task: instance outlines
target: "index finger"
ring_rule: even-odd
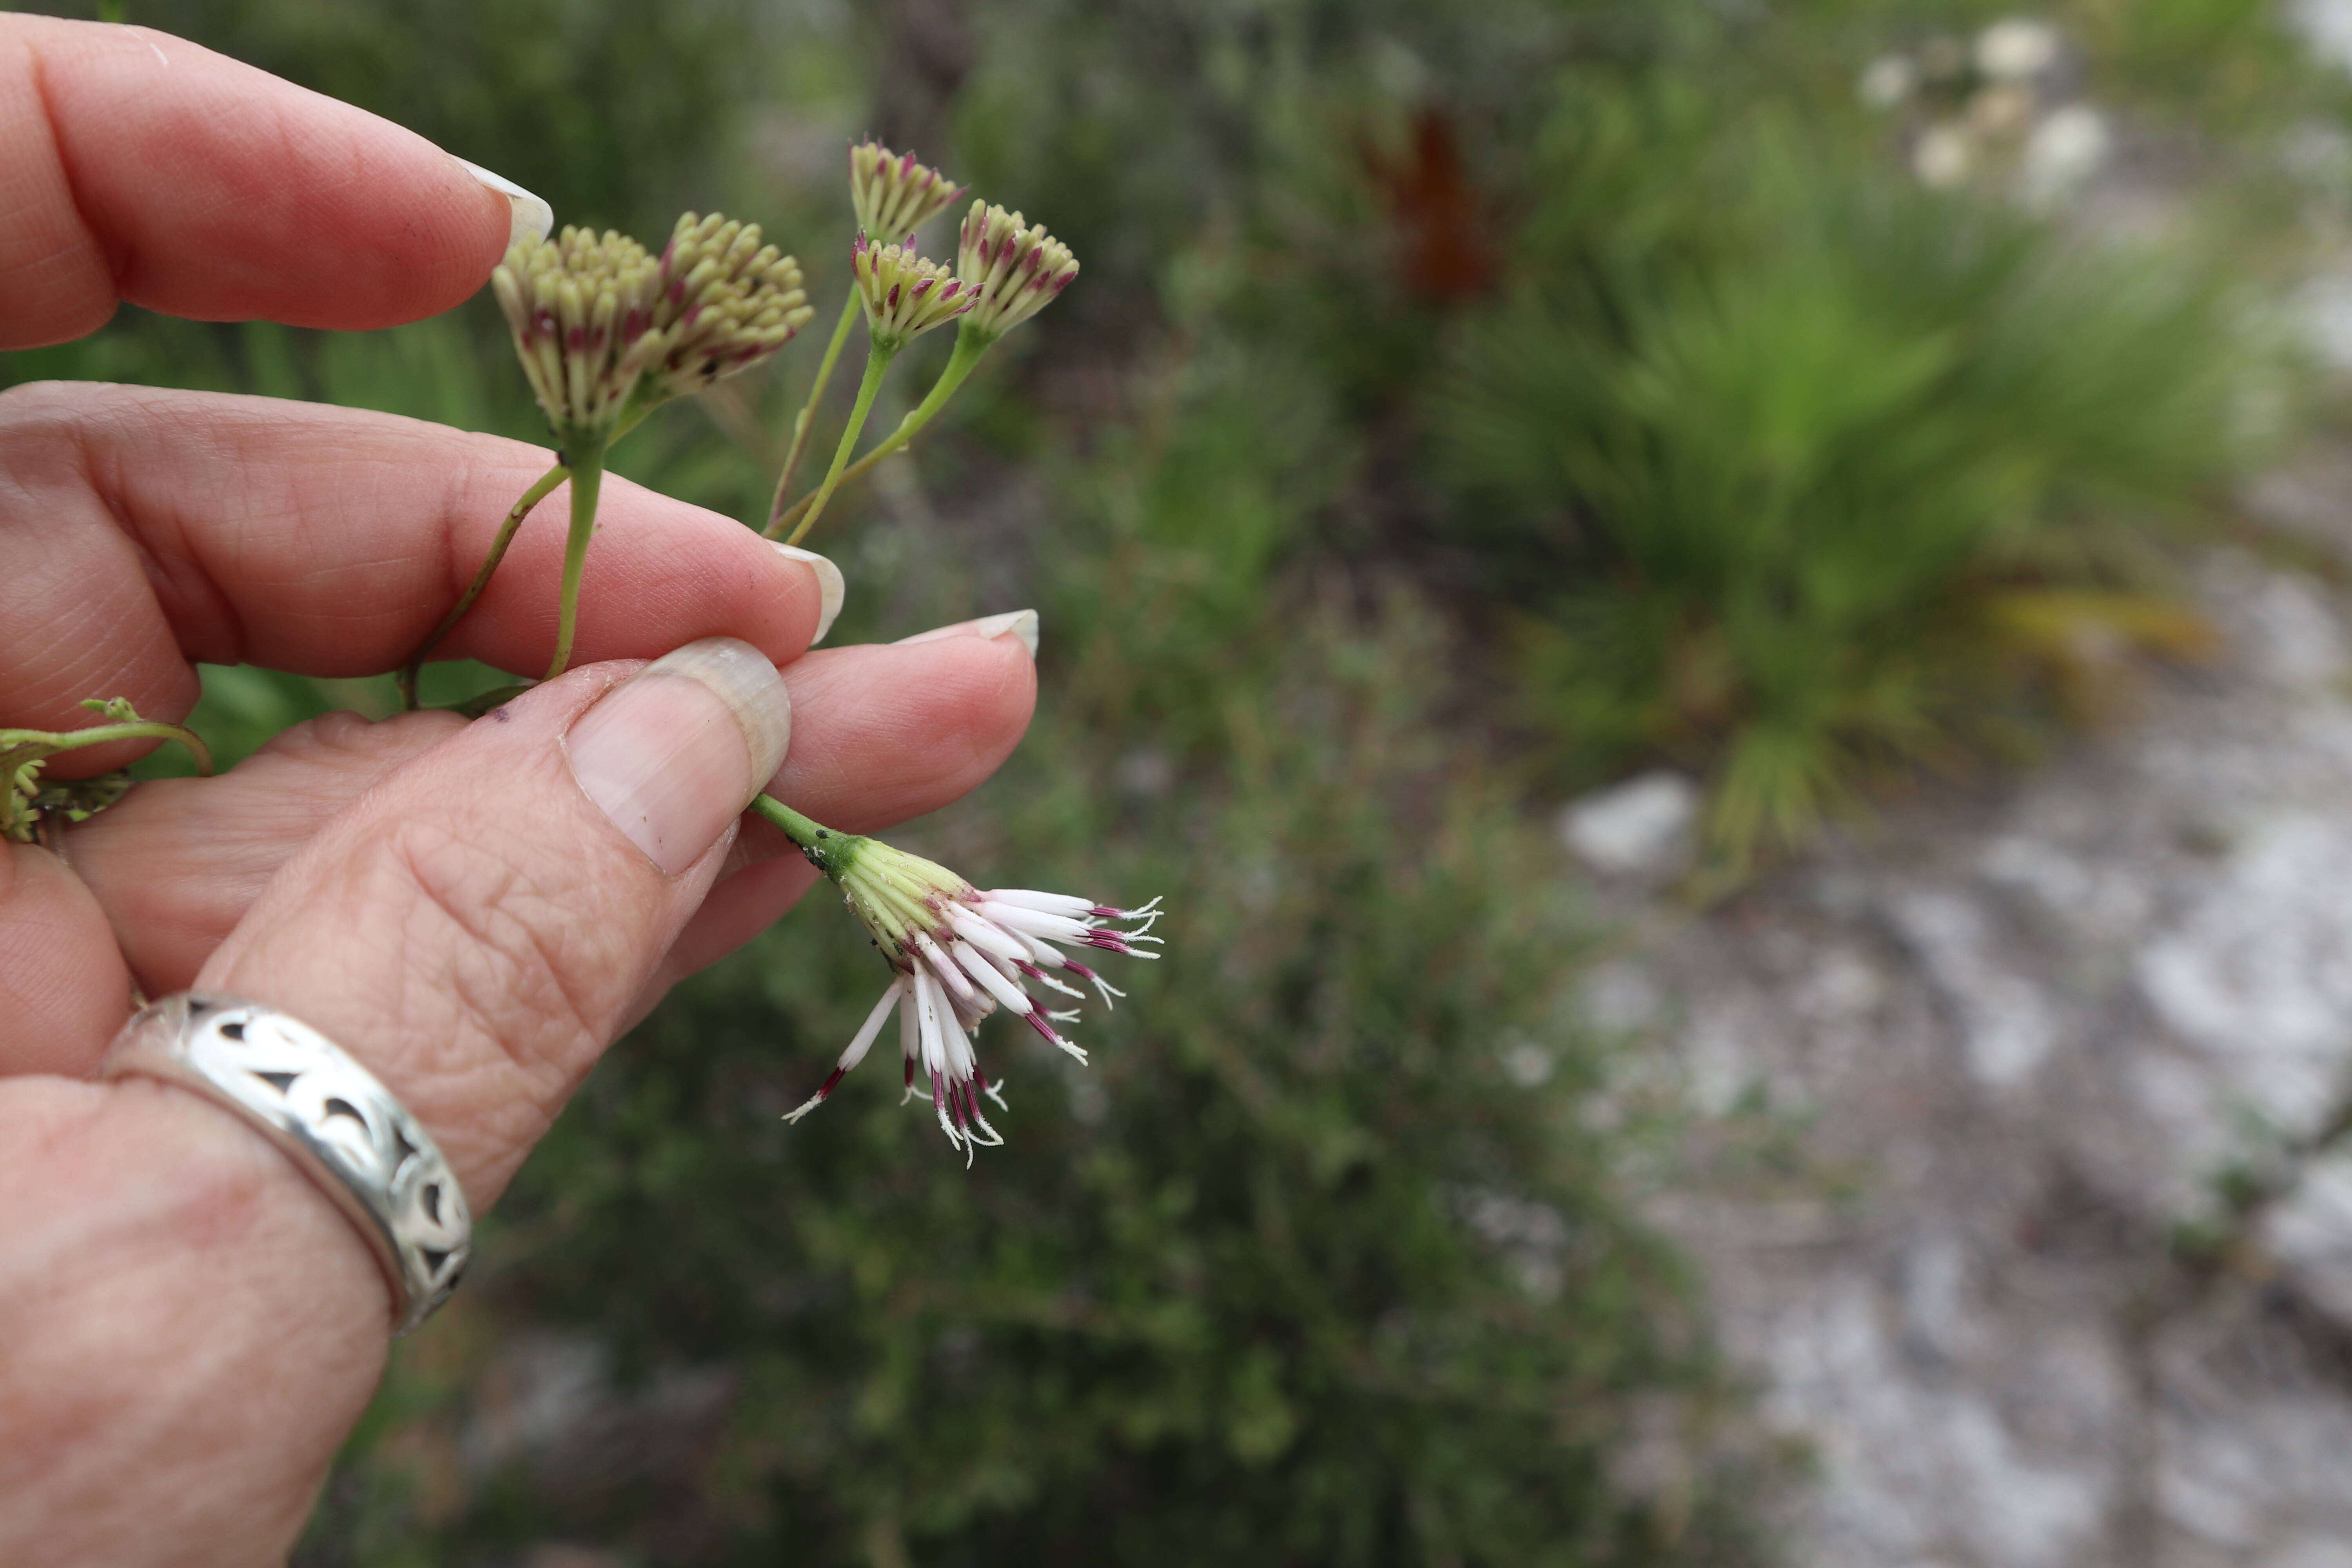
[[[383,327],[449,310],[481,286],[509,244],[514,209],[451,155],[393,123],[153,29],[17,16],[0,16],[0,349],[68,342],[102,326],[121,301],[198,320],[268,319],[292,325],[346,330]]]

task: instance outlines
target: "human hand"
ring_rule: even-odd
[[[585,666],[472,724],[431,712],[372,725],[344,714],[299,727],[221,779],[151,783],[48,849],[0,847],[0,1563],[244,1563],[281,1558],[383,1368],[387,1291],[351,1223],[247,1124],[174,1086],[89,1078],[140,988],[231,992],[281,1008],[340,1042],[401,1098],[440,1142],[478,1212],[487,1208],[604,1047],[674,981],[766,926],[814,877],[740,810],[783,757],[775,790],[851,832],[941,806],[985,778],[1018,739],[1034,694],[1028,650],[1012,632],[803,654],[839,601],[838,574],[717,516],[609,480],[578,643]],[[550,462],[541,449],[377,415],[246,398],[49,384],[0,395],[0,724],[73,728],[80,698],[125,696],[150,717],[180,718],[194,700],[197,659],[343,676],[394,669],[457,600],[513,497]],[[186,316],[372,329],[448,309],[480,285],[508,243],[510,207],[444,153],[387,123],[150,30],[0,16],[0,347],[57,342],[95,329],[121,300]],[[522,673],[543,668],[552,643],[559,531],[530,528],[445,651]],[[120,767],[128,754],[94,749],[57,759],[60,777]],[[638,680],[639,662],[694,644]]]

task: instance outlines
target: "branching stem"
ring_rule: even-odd
[[[841,479],[852,450],[868,417],[882,379],[898,350],[887,350],[870,346],[866,368],[850,414],[825,479],[810,501],[796,529],[786,542],[795,544],[811,531]]]
[[[859,308],[859,295],[852,289],[845,301],[842,314],[813,381],[806,402],[796,416],[793,437],[777,482],[763,535],[776,539],[784,526],[785,500],[791,481],[807,445],[814,414],[824,393]]]
[[[397,678],[402,711],[415,711],[418,705],[418,689],[422,668],[433,650],[473,606],[487,587],[523,521],[536,505],[569,477],[570,469],[560,461],[524,492],[509,512],[490,549],[468,588],[419,647]]]
[[[839,474],[839,483],[863,477],[884,458],[905,447],[933,420],[994,341],[967,331],[960,331],[953,353],[937,382],[917,407],[905,416],[891,435]],[[806,496],[773,520],[766,532],[772,538],[786,525],[799,521],[786,542],[795,543],[808,531],[820,503],[818,496]],[[828,477],[827,492],[836,482]]]

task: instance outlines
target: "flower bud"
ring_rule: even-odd
[[[897,238],[910,239],[918,227],[944,210],[964,191],[938,172],[918,163],[911,153],[900,155],[870,140],[851,149],[851,191],[858,226],[862,231],[886,241]]]
[[[712,215],[701,218],[691,213],[680,216],[661,261],[662,287],[654,303],[650,338],[659,336],[659,347],[647,346],[647,374],[659,384],[662,399],[689,393],[768,360],[812,318],[797,261],[761,243],[760,227]]]
[[[966,330],[992,341],[1044,308],[1075,279],[1079,267],[1068,247],[1052,237],[1042,225],[1024,229],[1024,216],[975,200],[961,227],[957,274],[977,295]]]
[[[771,358],[811,317],[795,260],[761,244],[758,226],[689,213],[679,219],[668,246],[657,259],[629,237],[567,226],[555,240],[519,240],[491,278],[531,388],[562,443],[609,439],[624,419]]]
[[[932,262],[898,245],[877,246],[862,231],[853,244],[853,271],[875,348],[885,353],[895,353],[914,337],[962,315],[977,297],[942,264]]]

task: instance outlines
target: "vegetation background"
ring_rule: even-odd
[[[2217,496],[2309,410],[2264,311],[2294,247],[2288,195],[2256,162],[2189,229],[2121,241],[2049,195],[2021,202],[2008,165],[1923,189],[1916,116],[1985,87],[1965,62],[1892,110],[1856,97],[1868,61],[1972,34],[1999,6],[1901,0],[131,0],[112,8],[388,116],[549,197],[562,220],[657,236],[686,207],[753,218],[803,258],[822,323],[846,282],[845,144],[873,132],[1054,228],[1083,258],[1081,284],[997,354],[923,451],[836,506],[817,539],[852,584],[837,642],[1034,604],[1045,628],[1037,725],[998,781],[903,840],[982,878],[1168,900],[1168,946],[1076,1068],[1007,1038],[1011,1144],[968,1173],[884,1081],[856,1081],[807,1123],[782,1126],[870,1004],[879,972],[826,898],[689,985],[611,1056],[485,1228],[478,1270],[454,1308],[412,1342],[335,1476],[299,1561],[307,1564],[513,1563],[1727,1564],[1770,1561],[1769,1498],[1802,1460],[1747,1441],[1685,1269],[1640,1222],[1674,1119],[1578,1014],[1576,976],[1601,932],[1531,807],[1663,759],[1710,783],[1702,893],[1748,873],[1890,781],[2021,757],[2051,726],[2095,709],[2119,657],[2195,657],[2200,629],[2171,597],[2166,541],[2218,521]],[[490,301],[374,335],[123,318],[84,343],[5,357],[0,380],[74,375],[328,400],[543,439]],[[2292,115],[2341,115],[2344,92],[2298,62],[2257,0],[2080,0],[2054,7],[2077,84],[2204,149],[2252,144]],[[740,518],[757,514],[817,349],[802,346],[769,381],[667,409],[615,454],[618,472]],[[389,686],[211,669],[196,723],[231,755],[329,706],[385,711]]]

